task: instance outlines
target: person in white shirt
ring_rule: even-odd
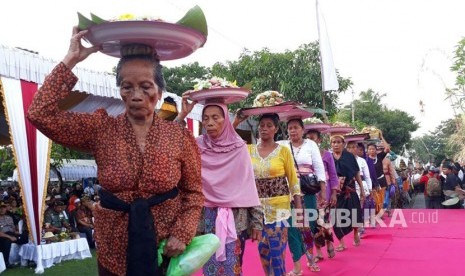
[[[304,208],[312,210],[317,214],[317,208],[323,207],[327,205],[326,190],[326,174],[323,161],[321,155],[318,145],[313,141],[309,139],[304,139],[304,125],[302,119],[293,117],[287,120],[287,128],[289,139],[277,142],[290,148],[296,163],[298,175],[316,175],[322,189],[318,194],[318,204],[316,195],[305,194],[303,197],[304,203]],[[288,240],[294,263],[294,269],[288,275],[299,275],[302,271],[300,263],[300,259],[303,255],[307,255],[307,265],[311,271],[320,271],[319,267],[316,263],[313,254],[313,235],[311,230],[301,230],[291,226],[288,231]],[[310,224],[311,228],[316,229],[316,217]]]
[[[94,198],[93,197],[95,193],[95,190],[93,186],[93,184],[89,184],[84,190],[84,193],[90,197],[90,198]]]
[[[370,174],[366,160],[359,155],[358,146],[356,141],[351,141],[346,144],[346,149],[350,152],[355,156],[360,169],[360,175],[362,179],[363,186],[365,194],[367,197],[369,195],[372,189],[372,184]],[[356,185],[356,191],[360,199],[360,187]]]

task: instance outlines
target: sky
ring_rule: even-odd
[[[325,17],[335,65],[341,76],[353,79],[353,88],[340,96],[340,105],[350,104],[353,94],[356,99],[360,91],[370,89],[385,95],[382,102],[390,108],[400,109],[415,117],[420,126],[414,137],[433,130],[443,121],[453,117],[454,111],[445,95],[445,88],[454,86],[455,75],[448,70],[452,64],[454,47],[465,35],[465,1],[449,0],[319,0]],[[58,62],[64,57],[68,49],[72,28],[77,22],[77,11],[87,15],[91,12],[103,18],[113,18],[125,13],[132,13],[136,15],[160,17],[166,21],[175,22],[197,3],[205,13],[209,29],[209,35],[206,45],[188,57],[175,61],[167,61],[162,65],[170,67],[197,61],[204,66],[210,66],[215,63],[236,60],[244,49],[258,51],[266,47],[275,52],[297,49],[300,45],[318,40],[316,20],[315,0],[266,1],[260,0],[162,0],[83,0],[77,1],[27,0],[15,0],[3,5],[0,20],[0,44],[5,46],[27,48]],[[99,71],[109,71],[116,65],[117,59],[98,53],[88,58],[80,66]],[[424,102],[424,112],[420,112],[420,101]]]

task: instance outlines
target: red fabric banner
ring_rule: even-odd
[[[41,240],[40,223],[40,212],[39,208],[38,187],[37,159],[37,146],[36,137],[37,129],[26,119],[25,123],[27,138],[27,143],[29,160],[31,180],[32,201],[33,201],[35,225],[36,229],[37,239],[39,241]],[[38,89],[37,83],[30,82],[21,80],[21,87],[23,102],[23,108],[25,119],[29,106],[31,105],[34,95]]]

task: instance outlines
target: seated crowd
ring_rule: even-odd
[[[27,243],[29,235],[24,212],[22,206],[22,200],[17,187],[8,187],[7,190],[1,191],[0,189],[0,251],[3,255],[6,267],[10,267],[9,258],[11,249],[13,244],[21,245]]]
[[[93,228],[94,230],[92,210],[94,206],[99,200],[97,193],[100,188],[99,184],[89,185],[84,190],[81,183],[77,183],[72,186],[64,189],[63,193],[60,193],[58,187],[50,188],[45,201],[44,223],[43,227],[42,236],[48,231],[58,235],[62,232],[73,233],[79,233],[81,237],[86,238],[90,248],[95,248],[95,243],[93,237]],[[26,217],[20,192],[18,187],[0,188],[0,251],[3,255],[4,260],[7,268],[12,266],[10,254],[17,254],[12,248],[12,243],[19,246],[29,242],[29,234]]]
[[[62,232],[68,232],[66,233],[76,232],[81,234],[81,236],[86,238],[90,248],[95,248],[95,244],[93,236],[93,228],[94,230],[92,210],[94,206],[99,200],[95,187],[89,185],[84,191],[81,184],[75,184],[70,188],[65,189],[63,194],[57,193],[56,190],[52,189],[51,196],[47,196],[46,201],[47,206],[44,215],[44,219],[43,232],[51,232],[54,234],[58,234]]]

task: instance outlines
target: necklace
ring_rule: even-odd
[[[294,148],[301,148],[302,146],[305,142],[305,140],[302,140],[296,143],[292,143],[292,140],[291,142]]]
[[[293,145],[291,141],[291,143],[295,151],[295,153],[296,157],[299,153],[302,147],[305,142],[305,140],[302,140],[302,141],[299,146],[295,146],[294,143]]]

